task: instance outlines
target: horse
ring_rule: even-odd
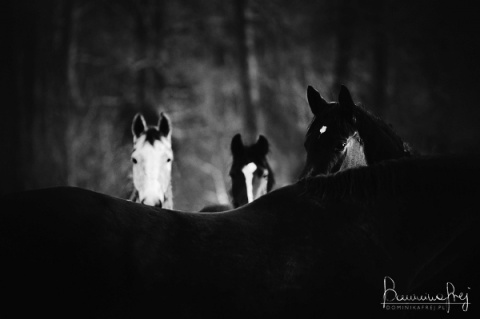
[[[244,145],[241,134],[237,133],[232,139],[231,143],[232,165],[229,173],[232,183],[231,193],[232,205],[213,205],[204,207],[200,212],[213,212],[224,211],[239,207],[251,202],[271,191],[275,183],[274,173],[269,164],[267,157],[269,150],[269,143],[266,137],[260,135],[255,143],[251,145]]]
[[[478,316],[478,310],[467,295],[479,283],[480,219],[477,204],[480,194],[478,158],[479,157],[401,158],[350,169],[332,174],[310,177],[268,193],[249,204],[227,212],[207,213],[176,211],[143,205],[81,188],[63,187],[27,191],[5,195],[1,198],[0,229],[0,286],[4,292],[0,302],[0,314],[21,317],[46,315],[50,318],[266,318],[325,318],[351,316],[352,312],[374,318],[399,315],[403,318],[415,311],[390,310],[391,304],[408,302],[404,298],[431,298],[430,302],[449,309],[450,315]],[[425,285],[436,279],[437,287]]]
[[[130,198],[130,200],[147,205],[167,208],[172,210],[173,204],[171,178],[173,155],[171,136],[172,135],[171,122],[167,114],[161,113],[157,126],[147,126],[146,122],[142,114],[138,113],[133,118],[131,130],[133,135],[133,150],[131,155],[134,190]]]
[[[311,176],[319,174],[328,174],[354,167],[368,165],[380,162],[384,160],[411,156],[412,150],[393,130],[389,125],[362,107],[355,105],[348,89],[342,85],[338,97],[338,102],[328,102],[323,99],[319,92],[309,85],[307,89],[307,101],[314,116],[308,128],[304,145],[307,153],[306,164],[300,177]]]

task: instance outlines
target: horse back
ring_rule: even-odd
[[[234,212],[211,214],[174,212],[138,204],[85,190],[73,188],[55,188],[5,196],[2,201],[9,209],[0,215],[0,251],[3,261],[0,267],[2,275],[1,286],[11,292],[2,302],[5,311],[18,311],[19,315],[31,315],[32,308],[37,313],[49,313],[51,317],[95,317],[131,318],[164,313],[180,318],[246,317],[253,314],[264,315],[279,313],[278,305],[289,300],[287,291],[295,289],[297,278],[292,275],[291,286],[284,282],[284,267],[307,271],[313,264],[303,267],[292,264],[291,254],[299,255],[298,234],[289,233],[287,225],[275,216],[275,211],[260,214],[273,204],[267,199]],[[32,305],[29,309],[21,306],[26,300]],[[284,232],[276,230],[280,226]],[[296,233],[302,231],[294,227]]]

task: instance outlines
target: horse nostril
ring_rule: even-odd
[[[144,204],[145,203],[145,199],[142,199],[141,202],[141,204]]]
[[[154,206],[157,207],[162,208],[162,206],[163,206],[161,201],[157,202],[158,203]]]

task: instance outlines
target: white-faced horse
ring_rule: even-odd
[[[171,178],[173,155],[171,138],[172,132],[170,119],[166,114],[161,113],[157,126],[147,126],[145,119],[141,113],[135,115],[132,123],[133,143],[133,149],[131,157],[133,168],[133,181],[135,189],[130,200],[147,205],[161,207],[169,209],[173,209]]]

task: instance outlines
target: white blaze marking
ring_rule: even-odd
[[[257,168],[257,167],[253,162],[243,167],[242,171],[245,177],[248,201],[249,203],[253,201],[253,188],[252,184],[253,178],[253,174]]]
[[[319,134],[324,134],[322,133],[326,132],[327,128],[327,126],[323,126],[321,127],[319,132],[321,133]]]

